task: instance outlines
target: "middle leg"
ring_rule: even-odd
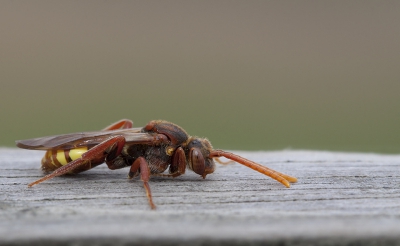
[[[148,166],[148,164],[144,157],[138,157],[133,163],[130,169],[130,174],[135,174],[139,169],[140,171],[141,179],[143,182],[144,187],[146,191],[146,193],[150,207],[154,210],[156,207],[153,202],[152,200],[152,196],[150,188],[148,182],[150,178],[150,170]]]

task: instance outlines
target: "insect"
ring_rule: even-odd
[[[159,120],[150,121],[144,128],[133,128],[133,121],[124,119],[111,125],[100,131],[76,133],[52,136],[16,141],[17,146],[21,148],[47,151],[42,159],[42,170],[51,173],[29,184],[30,187],[55,177],[69,173],[77,173],[85,171],[104,163],[112,170],[129,167],[128,177],[132,178],[140,175],[151,209],[155,209],[150,188],[148,183],[151,176],[177,177],[185,173],[187,167],[204,178],[215,170],[214,160],[220,162],[218,158],[223,157],[244,165],[276,180],[285,186],[290,188],[290,182],[297,182],[296,178],[273,170],[237,155],[221,150],[215,150],[207,139],[189,136],[182,128],[175,124],[167,121]],[[163,173],[168,169],[169,173]]]

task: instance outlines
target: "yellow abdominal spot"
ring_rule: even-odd
[[[81,147],[83,148],[78,148],[69,150],[69,157],[72,159],[70,160],[75,160],[81,157],[83,153],[84,153],[88,150],[87,147]],[[68,163],[65,156],[65,150],[57,150],[57,154],[56,157],[58,161],[61,165],[65,165]]]
[[[86,152],[87,152],[88,148],[86,147],[80,147],[82,148],[71,149],[69,153],[71,159],[74,160],[78,159],[79,158]]]

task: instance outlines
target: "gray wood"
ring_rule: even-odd
[[[184,176],[173,179],[153,177],[150,184],[158,210],[150,211],[143,187],[139,180],[126,180],[127,169],[112,171],[103,165],[79,175],[59,177],[31,188],[27,184],[41,177],[40,162],[43,152],[3,148],[0,152],[0,244],[19,244],[40,245],[44,243],[62,245],[125,245],[129,244],[150,245],[237,245],[241,244],[302,245],[314,244],[329,245],[400,245],[400,196],[399,179],[400,155],[388,155],[307,151],[237,152],[245,157],[298,178],[299,182],[288,189],[275,181],[237,163],[225,166],[219,165],[215,173],[210,175],[204,180],[189,171]]]

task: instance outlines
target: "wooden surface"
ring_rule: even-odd
[[[245,157],[290,175],[296,176],[300,180],[288,189],[275,181],[239,164],[221,166],[204,180],[189,171],[186,175],[175,179],[163,178],[151,178],[151,186],[157,211],[150,211],[142,184],[139,180],[126,179],[128,169],[111,171],[104,165],[79,175],[59,177],[31,188],[27,184],[41,177],[40,162],[43,152],[4,148],[0,150],[0,244],[55,245],[136,245],[241,245],[265,245],[267,241],[271,245],[400,245],[400,155],[387,155],[302,151],[254,152],[237,152]]]

